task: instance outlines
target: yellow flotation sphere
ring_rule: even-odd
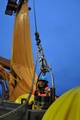
[[[21,104],[21,100],[23,99],[27,99],[29,95],[30,94],[25,94],[20,96],[16,99],[15,103],[17,103]],[[29,103],[32,103],[34,100],[34,95],[31,95],[31,97]]]
[[[78,87],[73,89],[72,89],[67,92],[64,94],[51,105],[44,115],[42,120],[80,120],[80,87]]]

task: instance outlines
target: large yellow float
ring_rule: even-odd
[[[44,115],[42,120],[80,120],[80,87],[77,87],[77,88],[69,90],[69,91],[64,94],[52,104]]]

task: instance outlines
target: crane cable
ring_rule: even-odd
[[[33,7],[34,17],[35,31],[35,38],[37,45],[39,55],[40,61],[39,59],[40,67],[42,68],[40,68],[42,72],[46,73],[47,72],[49,71],[49,67],[45,58],[44,52],[43,49],[41,42],[40,36],[38,30],[37,21],[36,10],[35,6],[36,8],[35,1],[36,0],[33,0]]]
[[[37,26],[37,16],[36,16],[36,8],[35,7],[36,7],[35,0],[33,0],[34,24],[35,24],[35,38],[37,43],[37,47],[38,47],[38,53],[40,58],[40,62],[44,62],[44,65],[45,65],[45,72],[50,72],[51,78],[52,78],[52,88],[55,88],[55,84],[54,84],[54,74],[53,75],[52,68],[47,63],[46,59],[45,59],[43,48],[42,48],[41,41],[39,37],[40,37],[38,32],[38,26]],[[41,74],[42,71],[40,72],[39,77]],[[41,63],[42,64],[42,63]],[[43,67],[43,66],[42,66]],[[44,68],[43,68],[44,69]]]
[[[35,4],[35,0],[33,0],[33,9],[34,19],[35,31],[36,32],[38,32],[37,21],[36,11]]]

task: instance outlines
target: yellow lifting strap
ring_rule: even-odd
[[[15,77],[11,76],[11,79],[9,83],[10,85],[10,100],[15,100],[20,96],[24,94],[29,93],[30,90],[32,85],[32,80],[34,68],[34,65],[32,51],[32,47],[30,35],[29,16],[28,18],[28,7],[27,2],[24,2],[20,10],[16,15],[14,27],[13,41],[12,56],[11,63],[11,67],[16,74],[17,75],[16,82],[16,87],[14,88],[12,84],[13,84],[14,80],[14,78]]]
[[[74,89],[69,90],[69,91],[64,94],[52,104],[44,115],[42,120],[80,120],[80,86]]]

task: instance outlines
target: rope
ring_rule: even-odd
[[[52,70],[48,64],[47,65],[47,60],[45,58],[44,52],[42,46],[39,33],[38,32],[37,21],[36,10],[35,6],[36,8],[35,4],[35,0],[33,0],[33,7],[34,17],[35,31],[35,37],[36,41],[39,54],[40,61],[39,59],[40,66],[40,70],[41,70],[39,75],[38,78],[37,83],[38,83],[39,78],[41,74],[45,74],[44,75],[48,72],[49,72],[51,77],[52,83],[52,88],[55,88],[54,81],[54,76]],[[37,84],[36,84],[36,85],[37,85]]]
[[[36,10],[35,5],[35,0],[33,0],[33,8],[34,20],[35,28],[35,32],[37,32],[38,31],[37,22]]]
[[[40,67],[40,71],[41,69],[42,73],[44,73],[48,72],[48,68],[49,70],[48,66],[47,61],[46,61],[43,49],[40,38],[39,31],[38,33],[37,20],[36,11],[35,4],[35,0],[33,0],[33,9],[34,17],[35,31],[35,38],[38,50],[39,54],[40,61],[39,59]]]

